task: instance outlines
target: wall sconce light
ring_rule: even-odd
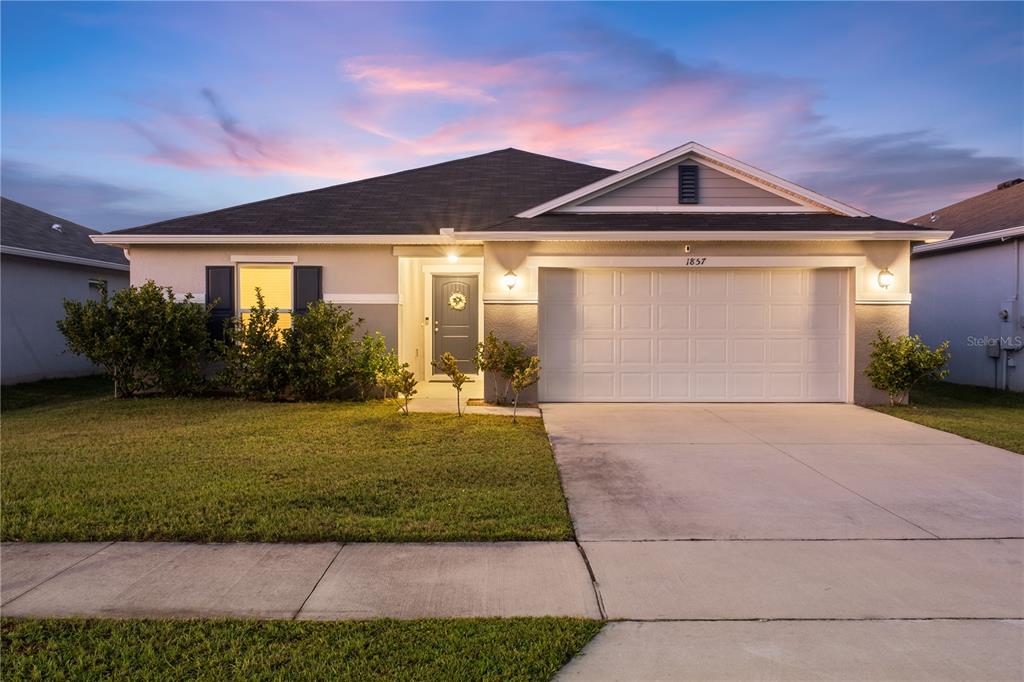
[[[447,261],[453,264],[458,262],[459,258],[458,254],[454,251],[447,254]]]
[[[512,271],[508,271],[503,276],[501,280],[502,284],[506,286],[511,291],[517,284],[519,279],[517,275]]]
[[[879,286],[884,289],[888,289],[889,286],[893,284],[895,280],[895,275],[886,268],[879,272],[877,279]]]

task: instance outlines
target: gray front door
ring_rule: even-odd
[[[475,373],[476,369],[473,360],[478,339],[478,308],[477,293],[478,279],[476,275],[433,275],[433,358],[435,362],[443,353],[448,352],[455,356],[462,371],[468,373]]]

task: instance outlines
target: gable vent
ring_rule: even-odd
[[[679,204],[695,204],[699,203],[699,166],[693,165],[678,165],[679,181],[679,196],[678,200]]]

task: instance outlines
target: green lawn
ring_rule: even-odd
[[[538,618],[534,619],[503,619],[324,622],[209,620],[176,621],[132,620],[5,620],[2,625],[3,655],[0,659],[0,675],[6,681],[33,679],[214,680],[503,680],[548,680],[600,630],[601,622],[566,618]]]
[[[1024,394],[986,388],[940,382],[913,389],[910,406],[879,406],[873,409],[930,427],[949,432],[987,444],[1024,454]]]
[[[6,541],[137,540],[250,541],[429,541],[536,539],[570,539],[573,533],[549,444],[540,418],[521,418],[515,426],[508,417],[443,414],[400,415],[392,403],[256,403],[214,398],[117,400],[96,394],[94,380],[86,380],[81,391],[57,382],[5,390],[0,467],[4,503],[0,536]]]

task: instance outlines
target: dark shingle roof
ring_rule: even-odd
[[[119,231],[113,234],[311,235],[322,234],[437,234],[441,228],[469,229],[488,225],[610,175],[615,171],[513,149],[506,149],[420,168],[165,221]]]
[[[99,232],[6,198],[0,197],[0,245],[61,256],[89,259],[123,266],[127,266],[128,262],[120,248],[93,244],[88,236]],[[60,224],[60,230],[53,229],[53,224]]]
[[[727,213],[587,214],[562,214],[553,213],[541,215],[531,219],[513,218],[481,229],[480,231],[705,231],[842,231],[885,230],[904,231],[912,228],[904,223],[873,217],[852,217],[826,213],[789,214]]]
[[[907,222],[921,226],[954,231],[952,238],[977,235],[997,230],[1024,225],[1024,182],[1018,179],[1015,183],[980,194],[913,219]]]

